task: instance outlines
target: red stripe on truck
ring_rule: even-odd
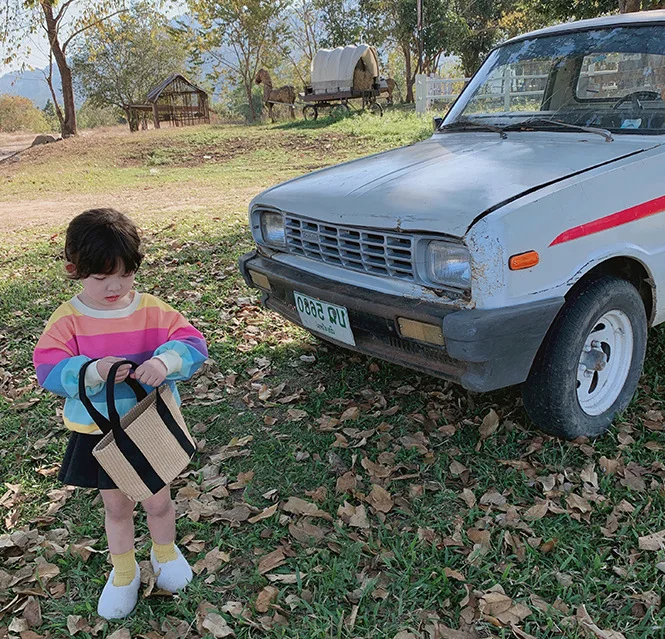
[[[665,195],[661,197],[651,200],[590,222],[567,230],[554,239],[550,245],[553,246],[603,231],[665,211]]]

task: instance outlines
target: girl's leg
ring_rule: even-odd
[[[173,544],[175,537],[175,509],[171,499],[170,486],[167,486],[141,503],[146,512],[147,518],[147,522],[153,542],[158,545],[164,545]]]
[[[133,512],[135,503],[123,494],[120,490],[100,490],[105,509],[105,524],[110,554],[115,555],[122,555],[134,549],[134,531]]]
[[[160,491],[141,503],[146,512],[148,525],[153,542],[151,557],[153,568],[157,577],[155,582],[159,588],[173,592],[185,587],[192,580],[192,570],[180,551],[175,545],[175,510],[170,493],[170,486],[167,486]]]
[[[140,577],[134,554],[134,535],[133,512],[135,503],[118,490],[100,490],[105,509],[105,525],[113,570],[98,602],[98,614],[106,619],[125,618],[134,608],[137,601],[140,584]]]

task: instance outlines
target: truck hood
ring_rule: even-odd
[[[575,174],[660,145],[652,139],[616,135],[613,143],[608,143],[601,136],[574,133],[512,132],[506,140],[493,133],[466,132],[438,134],[425,141],[318,171],[275,186],[256,197],[251,205],[270,206],[289,213],[335,224],[409,231],[425,231],[462,237],[475,220],[485,212],[530,191]]]

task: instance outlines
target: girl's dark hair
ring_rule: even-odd
[[[140,252],[140,237],[137,227],[127,216],[111,208],[89,209],[75,217],[67,227],[65,246],[65,258],[75,266],[69,276],[75,279],[84,279],[93,274],[113,274],[122,264],[126,274],[137,271],[144,255]]]

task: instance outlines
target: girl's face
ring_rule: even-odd
[[[83,303],[92,308],[100,310],[109,310],[125,308],[130,304],[133,298],[131,294],[135,278],[135,272],[125,273],[124,267],[111,274],[93,274],[86,278],[81,280],[83,290],[79,297]]]

